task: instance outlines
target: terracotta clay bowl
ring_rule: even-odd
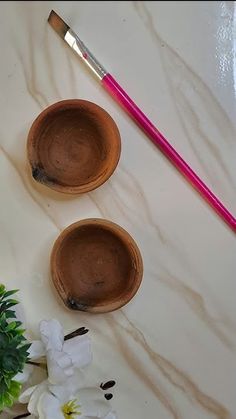
[[[27,145],[28,157],[31,166],[33,179],[57,191],[72,194],[78,194],[87,192],[96,188],[102,184],[111,176],[117,165],[120,157],[121,145],[120,135],[117,126],[111,117],[107,112],[97,105],[88,101],[72,99],[60,101],[46,108],[36,119],[33,123],[29,132]]]
[[[130,235],[122,228],[112,222],[101,219],[87,219],[75,223],[71,225],[63,231],[55,242],[51,255],[51,272],[54,285],[65,305],[71,309],[99,313],[108,312],[119,308],[128,303],[138,290],[142,279],[143,269],[141,254],[136,244]]]

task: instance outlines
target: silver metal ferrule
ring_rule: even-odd
[[[100,80],[104,79],[103,78],[107,73],[107,72],[104,67],[100,64],[80,39],[73,31],[72,29],[69,29],[66,33],[64,37],[65,42],[73,49],[88,66],[99,79]]]

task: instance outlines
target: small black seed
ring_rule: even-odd
[[[113,387],[116,383],[114,380],[111,380],[105,383],[101,383],[100,387],[102,388],[100,389],[106,390]]]
[[[105,400],[111,400],[113,398],[113,394],[109,393],[107,393],[103,396],[107,399]]]

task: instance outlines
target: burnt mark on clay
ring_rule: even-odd
[[[42,166],[38,165],[39,166],[32,167],[32,175],[35,180],[43,184],[54,184],[55,182],[55,180],[47,175],[45,172],[44,168]]]
[[[67,305],[70,309],[74,310],[87,311],[88,307],[88,304],[85,303],[80,301],[76,301],[73,297],[69,297],[67,300]]]

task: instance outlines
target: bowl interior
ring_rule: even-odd
[[[49,108],[37,122],[33,131],[33,152],[31,156],[32,173],[36,180],[42,181],[44,183],[55,183],[62,186],[69,187],[79,187],[94,182],[105,175],[107,171],[113,171],[114,167],[117,164],[119,156],[114,159],[114,152],[117,154],[119,139],[118,129],[110,116],[102,109],[96,105],[85,101],[71,101],[70,104],[61,102],[57,106]]]
[[[130,299],[138,287],[137,282],[140,278],[137,274],[137,254],[134,248],[127,243],[123,236],[105,226],[95,224],[81,225],[68,232],[60,243],[55,254],[54,263],[54,283],[56,270],[56,280],[63,284],[65,303],[71,308],[92,311],[91,309],[108,306],[114,308],[122,305]]]

